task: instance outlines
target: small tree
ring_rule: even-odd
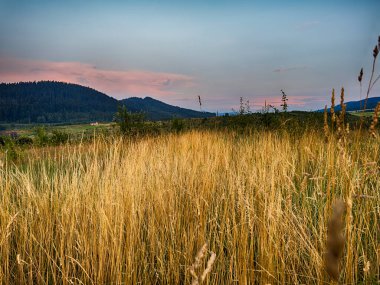
[[[245,104],[245,113],[247,114],[251,114],[251,108],[249,100],[247,100]]]
[[[288,108],[288,104],[287,103],[288,99],[286,94],[281,88],[282,96],[282,100],[281,98],[282,103],[281,105],[283,112],[287,112]]]
[[[143,122],[145,117],[143,113],[138,113],[134,114],[128,111],[126,105],[121,105],[123,106],[118,106],[118,110],[116,114],[115,115],[114,120],[119,127],[120,128],[120,132],[123,134],[129,133],[133,128],[137,128],[140,127]]]
[[[69,136],[66,132],[57,130],[53,130],[52,133],[52,135],[50,139],[50,142],[55,145],[58,145],[67,143],[69,140]]]
[[[171,129],[178,133],[182,131],[184,128],[184,124],[183,120],[181,120],[178,118],[173,118],[171,122]]]
[[[45,127],[41,126],[35,129],[35,134],[36,140],[38,145],[43,146],[47,145],[49,141],[49,137],[46,131]]]
[[[240,115],[244,115],[245,113],[245,109],[243,99],[243,97],[240,97],[240,102],[239,113]]]
[[[274,106],[270,104],[268,106],[268,110],[269,108],[273,109],[274,113],[277,113],[275,114],[279,113],[279,109]]]

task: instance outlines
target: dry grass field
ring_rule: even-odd
[[[290,135],[285,132],[255,132],[245,135],[207,131],[193,131],[180,134],[171,134],[132,141],[119,138],[110,142],[99,138],[92,143],[46,148],[29,149],[22,162],[14,164],[3,159],[0,168],[0,284],[195,284],[200,283],[209,284],[331,284],[331,279],[326,271],[325,260],[328,222],[331,216],[334,201],[340,198],[346,203],[343,218],[344,248],[339,263],[339,282],[346,284],[377,284],[380,275],[380,141],[366,136],[358,138],[353,133],[344,145],[332,137],[326,142],[323,134],[311,131],[299,136]],[[197,279],[206,268],[210,272]]]

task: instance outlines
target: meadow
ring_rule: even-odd
[[[343,139],[331,133],[327,139],[320,129],[296,133],[260,130],[241,133],[231,131],[195,130],[131,139],[127,137],[104,138],[100,136],[90,142],[43,147],[31,147],[20,162],[11,162],[3,155],[0,168],[0,284],[267,284],[376,284],[380,277],[380,141],[364,132],[350,131]],[[342,228],[344,247],[337,261],[339,281],[333,281],[326,267],[329,222],[334,211],[334,203],[341,198],[345,205]]]
[[[207,285],[232,284],[295,285],[380,285],[380,75],[377,63],[380,51],[380,1],[148,1],[0,1],[0,284],[77,285],[148,285],[152,284]]]

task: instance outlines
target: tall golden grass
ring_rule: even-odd
[[[299,136],[273,132],[260,132],[243,135],[205,131],[183,133],[132,141],[116,139],[110,143],[99,138],[92,143],[46,149],[30,149],[23,162],[16,165],[3,160],[0,169],[0,284],[189,284],[195,282],[211,284],[329,284],[330,278],[323,263],[326,252],[327,230],[333,202],[341,198],[347,206],[343,217],[344,247],[339,262],[339,282],[346,284],[372,284],[379,280],[380,256],[380,141],[370,137],[361,139],[359,143],[347,142],[342,148],[333,136],[326,142],[324,134],[311,131]],[[193,274],[197,261],[200,273]]]

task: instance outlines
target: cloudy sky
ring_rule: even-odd
[[[150,96],[174,105],[198,109],[197,95],[202,97],[204,109],[212,111],[228,111],[238,106],[240,97],[250,101],[252,109],[259,109],[266,101],[278,106],[282,89],[288,94],[290,107],[294,109],[309,110],[323,107],[328,102],[331,89],[345,86],[348,100],[359,99],[360,93],[356,79],[360,68],[364,67],[366,83],[372,59],[372,50],[380,33],[380,0],[364,0],[360,1],[340,0],[297,1],[293,0],[251,1],[196,0],[190,1],[155,1],[41,0],[0,0],[0,82],[53,80],[77,83],[94,88],[116,98]],[[378,86],[373,95],[380,95],[380,90]]]

